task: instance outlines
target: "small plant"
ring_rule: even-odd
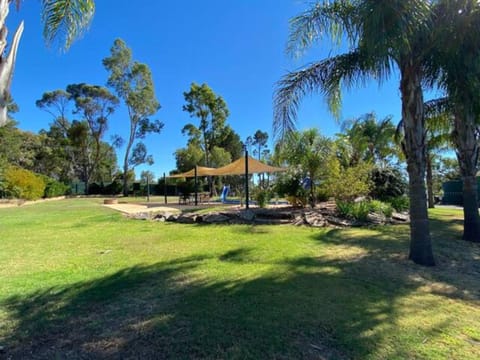
[[[255,199],[257,203],[257,205],[261,208],[265,208],[267,204],[271,197],[269,191],[261,189],[259,189],[255,194]]]
[[[393,211],[393,207],[389,203],[385,203],[381,201],[377,200],[371,200],[369,203],[369,207],[371,212],[383,214],[384,216],[388,218],[392,216]]]
[[[337,201],[336,203],[338,212],[340,216],[347,218],[361,221],[365,221],[370,211],[370,204],[366,201],[357,202],[343,201]]]
[[[409,199],[407,196],[398,196],[400,197],[389,198],[388,202],[395,210],[399,212],[408,211],[409,209],[410,204]]]

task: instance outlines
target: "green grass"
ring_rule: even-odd
[[[382,227],[367,229],[332,230],[287,226],[257,226],[237,225],[223,226],[187,225],[130,220],[100,205],[101,200],[73,199],[0,210],[0,346],[5,347],[0,357],[37,359],[124,358],[218,358],[231,359],[302,358],[415,359],[479,359],[480,352],[480,246],[461,241],[461,212],[442,209],[432,211],[432,234],[438,266],[431,268],[419,267],[407,261],[409,226]]]

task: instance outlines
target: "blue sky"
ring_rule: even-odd
[[[174,151],[186,144],[186,138],[182,136],[181,129],[188,122],[199,123],[181,110],[184,103],[183,92],[188,90],[192,82],[206,83],[227,102],[231,115],[227,121],[244,140],[258,129],[272,133],[272,96],[276,83],[286,71],[296,69],[306,63],[326,57],[331,50],[328,44],[320,44],[298,60],[285,55],[285,46],[288,35],[288,20],[306,8],[306,2],[294,0],[245,0],[241,1],[207,0],[161,1],[97,0],[96,14],[91,27],[79,41],[75,42],[68,52],[62,53],[55,47],[47,48],[43,40],[39,1],[25,1],[18,12],[12,7],[8,22],[11,34],[21,19],[25,20],[25,31],[20,44],[12,87],[12,95],[20,107],[20,112],[15,115],[21,129],[35,131],[48,127],[52,120],[50,115],[36,108],[35,102],[46,91],[65,88],[68,84],[82,82],[105,86],[108,75],[102,64],[102,59],[108,55],[115,38],[122,38],[132,50],[134,59],[149,65],[153,74],[156,92],[162,107],[156,117],[166,124],[161,134],[148,137],[145,142],[155,161],[154,166],[137,168],[137,177],[143,169],[152,170],[157,177],[175,168]],[[343,119],[355,117],[374,110],[380,118],[393,114],[395,123],[399,121],[400,105],[397,78],[379,87],[375,82],[344,94]],[[298,120],[298,129],[318,127],[324,135],[334,135],[340,128],[329,112],[323,99],[317,95],[303,101]],[[110,118],[109,132],[104,140],[109,141],[111,134],[128,135],[128,118],[122,107]],[[120,163],[125,149],[118,149]]]

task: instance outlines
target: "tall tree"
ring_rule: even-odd
[[[81,143],[84,150],[83,157],[82,180],[85,182],[86,190],[88,193],[88,186],[98,167],[102,158],[108,155],[101,150],[109,150],[102,147],[102,139],[108,127],[108,117],[113,113],[115,108],[118,104],[118,99],[105,88],[100,86],[84,84],[81,84],[72,84],[67,86],[67,93],[71,94],[73,100],[75,104],[75,113],[80,115],[83,123],[87,131],[87,136]]]
[[[146,147],[140,140],[145,138],[149,133],[160,133],[164,124],[157,120],[152,120],[150,117],[157,113],[160,108],[160,104],[156,98],[151,71],[147,65],[133,60],[131,49],[127,47],[126,43],[120,39],[116,39],[110,51],[110,57],[103,59],[103,64],[110,73],[107,84],[115,90],[117,94],[124,102],[128,111],[130,123],[130,130],[129,135],[126,141],[126,147],[123,165],[123,172],[126,174],[134,167],[143,163],[153,163],[153,157],[148,155]],[[123,192],[124,196],[128,196],[128,186],[127,177],[124,177],[123,186]],[[123,142],[120,137],[116,137],[118,146]]]
[[[195,83],[191,83],[190,91],[183,93],[186,103],[183,107],[183,110],[189,113],[191,117],[197,117],[200,121],[198,128],[192,124],[185,125],[191,129],[197,129],[200,136],[200,142],[205,154],[205,165],[210,167],[210,158],[212,149],[216,145],[216,140],[224,130],[226,120],[229,115],[229,111],[225,102],[221,96],[217,96],[210,87],[206,84],[199,85]]]
[[[480,3],[476,0],[440,0],[436,7],[436,26],[441,35],[433,49],[431,59],[435,70],[431,76],[431,80],[436,82],[446,91],[453,115],[453,125],[454,129],[452,133],[463,181],[463,194],[464,226],[463,239],[470,241],[480,242],[480,221],[477,182],[476,176],[478,169],[480,130],[480,102],[479,98],[480,88],[480,51],[478,31],[480,27]]]
[[[95,9],[95,2],[92,0],[41,0],[42,8],[41,14],[44,25],[43,35],[48,44],[59,38],[67,50],[72,43],[89,25],[93,17]],[[21,0],[0,0],[0,111],[0,126],[3,126],[8,120],[7,112],[8,100],[10,96],[10,88],[17,51],[23,30],[23,20],[15,32],[8,54],[6,52],[8,30],[6,24],[6,20],[9,12],[10,4],[13,3],[19,8]]]
[[[388,164],[390,158],[398,153],[395,149],[394,136],[397,128],[393,125],[391,117],[387,117],[379,121],[374,113],[369,113],[356,118],[342,122],[342,127],[343,133],[352,146],[352,155],[355,159],[357,163],[361,160],[371,162],[377,166],[384,167]]]
[[[426,201],[425,172],[426,155],[422,81],[424,67],[432,35],[431,21],[432,15],[431,2],[420,0],[392,0],[388,1],[366,0],[350,1],[342,0],[319,1],[291,21],[291,32],[288,49],[291,54],[304,50],[325,37],[330,37],[334,44],[344,45],[344,40],[348,42],[348,52],[312,64],[298,71],[289,73],[279,82],[275,97],[275,105],[274,123],[278,137],[290,130],[294,129],[296,114],[300,101],[306,93],[317,92],[324,94],[333,113],[338,115],[341,104],[341,88],[362,84],[369,78],[385,80],[393,73],[394,65],[398,70],[400,77],[400,87],[405,136],[403,147],[406,156],[409,179],[410,209],[410,251],[409,258],[416,263],[428,266],[435,264],[432,250]]]

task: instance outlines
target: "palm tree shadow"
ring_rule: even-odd
[[[240,248],[226,252],[219,256],[201,255],[148,265],[139,265],[90,281],[44,289],[28,295],[12,297],[0,304],[15,322],[5,340],[7,358],[49,359],[54,358],[82,359],[87,358],[157,359],[180,358],[313,358],[339,359],[372,355],[388,334],[396,333],[399,314],[398,301],[408,296],[420,286],[408,277],[412,274],[402,268],[405,259],[398,258],[396,248],[389,253],[384,250],[391,234],[387,231],[376,236],[359,237],[348,240],[348,245],[364,249],[362,256],[344,257],[311,256],[267,264],[255,258],[252,248]],[[271,265],[280,270],[265,272],[260,276],[219,277],[212,280],[198,275],[206,263],[232,263],[255,267]],[[332,231],[326,235],[314,239],[343,247],[345,240],[345,232]],[[400,357],[409,355],[396,348],[390,355]],[[434,324],[436,334],[449,323]],[[390,269],[399,273],[393,278]]]

